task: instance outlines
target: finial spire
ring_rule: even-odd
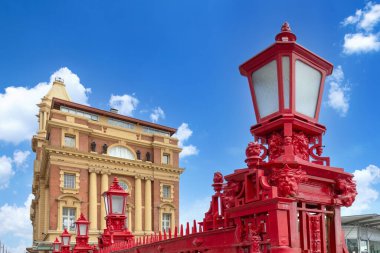
[[[284,22],[282,26],[281,27],[281,31],[280,33],[276,35],[275,39],[276,41],[287,42],[291,42],[296,41],[296,35],[292,33],[291,29],[288,22]]]
[[[281,31],[286,31],[291,32],[291,30],[288,22],[286,21],[285,21],[281,28]]]

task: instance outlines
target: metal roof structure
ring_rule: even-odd
[[[346,225],[360,226],[365,227],[369,227],[373,228],[380,229],[380,215],[378,214],[364,214],[362,215],[342,216],[341,218],[341,222],[343,226]]]

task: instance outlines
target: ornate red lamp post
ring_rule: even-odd
[[[53,253],[57,253],[61,252],[61,243],[58,239],[57,237],[53,243]]]
[[[61,235],[61,240],[62,244],[61,249],[62,249],[62,253],[70,253],[70,247],[71,235],[67,230],[67,228],[65,228],[63,233]]]
[[[93,249],[88,243],[89,238],[88,234],[89,226],[90,222],[86,219],[82,213],[78,219],[75,223],[76,223],[76,244],[74,247],[73,252],[76,253],[87,253],[88,251]]]
[[[99,239],[99,247],[102,248],[110,245],[115,242],[124,241],[130,241],[133,239],[133,235],[131,233],[125,225],[126,216],[125,212],[126,200],[128,194],[118,183],[117,177],[115,177],[113,182],[108,191],[104,192],[103,194],[106,212],[106,225],[107,227],[104,232]]]
[[[226,215],[230,217],[243,216],[248,214],[247,208],[260,208],[260,212],[255,212],[252,217],[247,217],[237,226],[248,227],[247,223],[256,224],[255,232],[264,241],[270,242],[270,252],[316,252],[321,253],[330,252],[343,253],[344,243],[340,219],[340,206],[351,206],[356,196],[356,186],[352,179],[352,174],[346,173],[343,169],[330,166],[330,159],[322,156],[322,135],[326,129],[318,120],[321,104],[325,78],[332,73],[333,65],[295,42],[296,38],[286,22],[275,39],[275,43],[240,66],[240,74],[247,76],[258,123],[250,128],[256,142],[249,145],[247,149],[247,160],[248,170],[226,176],[227,186],[225,190],[227,207]]]
[[[315,54],[296,43],[296,37],[291,31],[288,24],[286,22],[282,27],[281,31],[276,37],[276,43],[271,46],[240,66],[240,70],[241,74],[247,77],[253,101],[257,122],[251,129],[252,134],[257,138],[264,137],[268,132],[281,128],[283,131],[283,137],[291,137],[294,130],[301,130],[309,132],[312,136],[318,136],[326,130],[325,127],[319,124],[318,120],[324,85],[325,78],[332,73],[333,65]],[[284,152],[278,152],[271,156],[291,155],[290,149],[285,149]]]

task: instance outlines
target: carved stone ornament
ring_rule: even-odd
[[[355,200],[357,193],[356,188],[356,184],[353,180],[352,178],[340,178],[336,180],[336,198],[337,198],[341,201],[344,206],[348,207],[352,205],[352,204]]]
[[[295,168],[291,168],[286,163],[283,168],[273,168],[270,176],[270,180],[278,189],[279,195],[285,197],[291,196],[292,197],[298,195],[298,193],[299,183],[307,181],[306,172],[299,167]]]
[[[271,134],[268,140],[269,158],[269,160],[273,160],[279,157],[284,154],[284,149],[283,138],[281,134],[277,132],[273,132],[275,133]]]
[[[102,152],[103,154],[107,154],[108,146],[109,145],[105,144],[102,146]]]
[[[94,140],[92,143],[91,141],[90,147],[91,145],[91,150],[92,152],[96,152],[96,143]]]

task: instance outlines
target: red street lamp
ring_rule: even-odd
[[[251,93],[255,110],[256,118],[258,123],[262,123],[282,115],[291,113],[292,114],[312,122],[317,122],[322,98],[325,76],[332,74],[333,65],[305,48],[296,43],[296,36],[291,31],[288,23],[284,23],[279,34],[275,37],[276,42],[268,48],[252,58],[240,66],[240,73],[248,78]]]
[[[61,245],[62,253],[69,253],[70,251],[70,247],[71,235],[67,230],[67,228],[65,228],[63,233],[62,233],[60,237],[61,237],[62,247]]]
[[[53,253],[59,253],[61,250],[61,243],[58,239],[57,236],[55,240],[53,243]]]
[[[115,216],[124,215],[125,217],[125,211],[126,199],[129,194],[118,184],[118,180],[115,176],[113,183],[110,188],[109,191],[104,192],[103,194],[106,212],[106,216],[113,215],[117,215]]]
[[[105,207],[107,216],[105,217],[106,221],[107,227],[104,232],[99,239],[99,247],[102,248],[110,245],[116,242],[125,241],[127,242],[132,240],[133,236],[125,225],[126,216],[125,213],[126,199],[129,194],[119,185],[117,177],[115,177],[111,186],[108,191],[104,192],[102,195],[104,198]]]
[[[89,224],[90,222],[86,220],[86,219],[82,213],[81,214],[79,218],[75,223],[76,223],[77,236],[81,236],[85,237],[87,236],[88,238],[88,232]]]
[[[86,253],[90,250],[92,250],[92,247],[88,244],[89,236],[88,237],[89,226],[90,222],[86,219],[82,213],[81,214],[77,221],[75,222],[76,226],[76,234],[77,232],[76,239],[76,244],[73,250],[73,253],[77,253],[81,252]]]

